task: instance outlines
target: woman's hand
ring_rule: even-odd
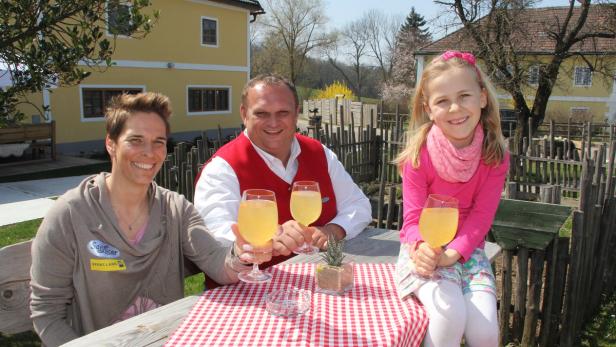
[[[417,241],[411,248],[411,252],[410,256],[413,261],[415,265],[415,270],[420,276],[429,277],[433,274],[439,264],[439,263],[444,252],[442,248],[432,248],[426,243],[422,241]]]
[[[244,240],[239,231],[238,225],[234,222],[231,227],[236,239],[233,246],[235,255],[244,263],[255,263],[260,264],[271,260],[272,256],[273,244],[271,240],[266,244],[258,247],[254,247]]]

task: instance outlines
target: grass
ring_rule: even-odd
[[[32,239],[36,233],[37,230],[43,219],[36,219],[34,220],[4,226],[0,226],[0,248],[9,245]]]
[[[610,297],[604,299],[601,306],[601,310],[590,323],[588,323],[584,329],[582,336],[582,346],[589,347],[616,347],[616,293]]]

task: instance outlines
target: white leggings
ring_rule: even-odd
[[[461,340],[464,334],[466,346],[475,347],[493,347],[498,346],[498,327],[496,303],[496,298],[492,293],[484,292],[471,292],[463,295],[460,287],[451,281],[442,280],[438,281],[429,281],[416,290],[415,294],[422,303],[427,312],[430,321],[424,341],[424,347],[441,347],[460,346]]]

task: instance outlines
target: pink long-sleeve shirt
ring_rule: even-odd
[[[410,243],[421,239],[418,228],[420,213],[429,194],[443,194],[455,197],[459,200],[459,220],[457,233],[453,241],[445,247],[459,251],[462,263],[469,259],[474,250],[478,247],[483,248],[485,236],[491,227],[500,199],[509,165],[509,156],[507,152],[502,163],[495,167],[487,165],[481,161],[476,172],[468,182],[462,183],[450,183],[439,177],[432,163],[425,144],[420,151],[420,168],[414,169],[410,162],[405,164],[403,168],[403,194],[404,220],[400,235],[401,242]]]

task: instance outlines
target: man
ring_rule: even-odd
[[[196,185],[195,206],[203,217],[207,226],[220,239],[235,240],[230,226],[236,222],[241,194],[245,189],[258,188],[273,190],[276,194],[281,231],[273,238],[273,255],[287,256],[306,241],[322,249],[326,247],[326,242],[330,233],[337,239],[352,238],[361,232],[371,220],[371,208],[368,200],[346,171],[333,152],[315,140],[296,133],[299,109],[297,93],[293,84],[284,78],[274,75],[261,75],[249,81],[242,92],[241,116],[246,129],[240,136],[218,150],[204,168]],[[289,208],[292,183],[300,180],[311,180],[319,182],[323,203],[322,216],[308,229],[292,219]],[[285,259],[278,258],[274,263]]]

